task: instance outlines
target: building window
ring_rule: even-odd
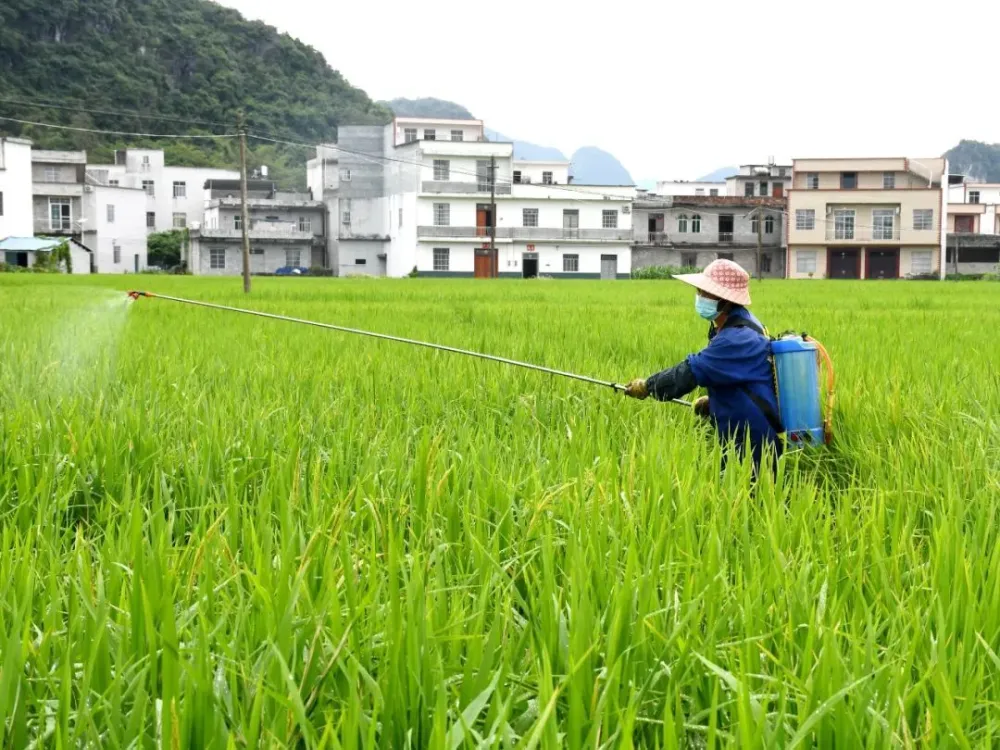
[[[618,228],[618,210],[602,210],[602,228]]]
[[[180,181],[174,181],[173,184],[173,198],[186,198],[186,182]]]
[[[890,240],[894,238],[894,227],[895,209],[873,209],[872,213],[873,223],[873,233],[872,238],[875,240]]]
[[[842,172],[840,176],[841,180],[841,189],[857,189],[857,172]]]
[[[296,268],[300,266],[301,252],[299,249],[286,249],[285,254],[285,266]]]
[[[796,252],[796,272],[800,274],[812,274],[816,272],[817,258],[817,251],[800,251]]]
[[[45,182],[50,183],[60,182],[60,172],[59,168],[55,167],[46,167],[44,171]]]
[[[733,261],[734,259],[734,253],[728,252],[718,252],[717,255],[717,259]]]
[[[450,250],[447,248],[433,248],[433,271],[449,271]]]
[[[807,231],[815,229],[815,209],[797,209],[795,213],[796,223],[796,230]]]
[[[155,212],[146,212],[146,227],[149,229],[155,228]]]
[[[980,191],[976,190],[970,190],[968,194],[968,202],[971,204],[978,204],[980,201]]]
[[[339,171],[339,176],[341,181],[346,182],[351,181],[352,177],[351,168],[341,168]]]
[[[807,188],[811,190],[815,190],[819,189],[819,173],[807,173]]]
[[[522,210],[522,223],[524,227],[538,227],[539,211],[537,208],[526,208]]]
[[[688,230],[688,218],[686,214],[681,214],[678,218],[678,233],[686,233]]]
[[[854,240],[855,216],[855,211],[852,209],[839,209],[834,211],[835,225],[835,239],[840,240]]]
[[[913,212],[913,229],[922,231],[931,230],[933,229],[933,209],[915,209]]]
[[[444,203],[435,203],[433,206],[433,220],[435,226],[450,226],[450,204]]]
[[[154,181],[148,180],[144,180],[142,183],[142,187],[146,194],[150,196],[155,196],[155,185]]]
[[[692,216],[691,223],[691,229],[692,233],[701,233],[701,216],[697,214]]]
[[[464,141],[464,134],[462,130],[451,130],[451,140],[454,142],[460,142]]]
[[[117,187],[121,184],[120,183],[118,179],[112,179],[108,180],[108,186],[113,187]]]
[[[356,258],[355,261],[355,265],[359,266],[363,266],[367,264],[367,259],[365,258]]]
[[[3,216],[3,193],[4,192],[0,191],[0,216]]]
[[[211,248],[209,252],[210,260],[210,269],[217,270],[225,269],[226,252],[224,248]]]
[[[307,217],[299,217],[298,224],[298,231],[305,233],[312,233],[311,224],[311,219]]]
[[[409,143],[417,141],[417,128],[404,128],[404,142]]]
[[[553,184],[553,173],[549,171],[544,171],[542,174],[542,184]]]
[[[115,222],[115,206],[112,204],[108,204],[106,207],[106,213],[107,223],[111,224]]]
[[[932,273],[933,269],[932,265],[933,259],[931,251],[913,251],[911,254],[911,274],[928,274]]]
[[[493,182],[492,176],[494,169],[494,164],[488,160],[477,160],[476,164],[477,184],[477,190],[480,192],[490,192]]]
[[[121,248],[118,244],[113,244],[113,263],[117,265],[121,263]]]
[[[760,269],[762,273],[770,273],[772,269],[772,259],[770,254],[762,254],[761,257]]]
[[[895,189],[895,172],[883,172],[883,189]]]
[[[563,272],[570,273],[574,273],[579,271],[579,254],[565,254],[562,256],[563,262]]]
[[[49,199],[50,219],[50,229],[57,231],[69,231],[72,227],[72,206],[70,200]]]
[[[760,187],[760,191],[759,193],[760,197],[766,197],[768,194],[768,181],[762,181],[759,183]]]
[[[435,129],[424,129],[423,134],[424,140],[428,141],[432,141],[436,140],[436,133]]]
[[[513,170],[513,182],[516,184],[520,184],[522,180],[522,172],[519,170]]]
[[[764,230],[766,234],[773,234],[775,227],[775,220],[773,216],[766,216],[764,224]]]
[[[446,181],[450,180],[450,160],[445,160],[435,159],[433,162],[433,172],[435,181]]]
[[[744,182],[744,197],[754,197],[754,184],[751,182]]]
[[[351,225],[351,211],[348,207],[342,211],[342,219],[341,223],[344,228],[350,229]]]
[[[711,190],[710,188],[710,196],[718,196],[720,191],[716,188],[712,188]]]
[[[185,213],[174,213],[172,217],[172,224],[173,228],[178,229],[182,229],[187,226],[186,221],[187,218]]]
[[[403,223],[403,209],[401,206],[398,210],[398,227],[402,229]]]
[[[751,219],[751,233],[756,235],[759,230],[759,215],[755,215]]]
[[[250,254],[253,255],[264,255],[265,253],[264,249],[260,247],[251,247]]]
[[[704,188],[696,188],[694,193],[698,196],[704,196],[705,193]]]
[[[697,253],[682,253],[681,259],[681,263],[682,267],[687,268],[696,268],[698,264],[697,261]]]

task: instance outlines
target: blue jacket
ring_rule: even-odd
[[[710,419],[716,428],[720,442],[735,438],[741,442],[748,435],[756,455],[764,442],[773,444],[780,450],[778,436],[762,410],[745,392],[744,387],[769,405],[776,415],[778,408],[771,365],[769,339],[750,328],[728,326],[717,332],[714,327],[710,328],[708,345],[700,352],[690,355],[682,363],[650,377],[646,383],[651,395],[660,400],[679,398],[700,386],[708,389]],[[729,314],[729,318],[743,318],[763,329],[761,324],[745,307],[736,307]]]

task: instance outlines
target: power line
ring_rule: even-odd
[[[40,100],[22,99],[0,98],[0,103],[5,103],[25,106],[49,108],[77,112],[84,112],[92,114],[97,114],[175,122],[189,124],[229,128],[231,123],[192,119],[150,114],[145,114],[133,111],[86,108],[82,106],[51,103]]]
[[[73,127],[0,116],[0,120],[18,123],[26,125],[79,132],[149,138],[196,139],[213,139],[236,138],[238,134],[193,135],[183,134],[170,134],[142,133]]]

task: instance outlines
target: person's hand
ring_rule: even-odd
[[[693,404],[693,409],[695,414],[701,417],[709,417],[709,400],[708,396],[702,396],[695,400]]]
[[[625,395],[635,399],[643,400],[647,398],[649,394],[645,379],[638,378],[631,381],[626,388]]]

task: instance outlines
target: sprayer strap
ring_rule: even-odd
[[[764,416],[775,433],[779,435],[785,433],[785,428],[779,415],[767,401],[755,394],[746,386],[739,386],[745,395],[754,403]],[[730,317],[723,326],[723,328],[748,328],[763,336],[768,337],[763,329],[751,321],[744,318],[734,318]]]

